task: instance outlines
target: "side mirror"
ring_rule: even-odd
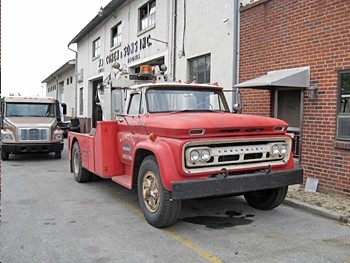
[[[234,104],[233,107],[233,111],[237,113],[242,113],[242,108],[241,104]]]
[[[68,114],[67,113],[67,105],[65,103],[61,103],[63,114],[64,115]]]

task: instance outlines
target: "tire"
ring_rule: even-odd
[[[4,160],[8,160],[9,158],[9,153],[5,151],[1,150],[1,159]]]
[[[78,142],[75,142],[73,146],[72,155],[72,169],[75,180],[80,183],[87,182],[91,180],[91,174],[89,171],[82,167],[82,161],[80,147]]]
[[[56,151],[55,154],[55,156],[53,156],[57,159],[61,159],[61,151]]]
[[[288,190],[288,186],[284,187],[264,190],[259,191],[251,192],[244,194],[244,196],[249,205],[257,209],[262,210],[271,210],[276,207],[280,205],[284,200],[286,196]]]
[[[147,156],[143,161],[140,168],[138,176],[138,196],[140,205],[145,217],[149,224],[155,227],[159,228],[163,228],[171,225],[175,223],[179,216],[181,209],[182,200],[171,200],[171,192],[164,189],[161,179],[158,164],[156,158],[153,156]]]

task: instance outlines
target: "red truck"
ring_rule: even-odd
[[[243,195],[252,207],[263,210],[270,210],[280,205],[285,198],[289,185],[302,183],[304,170],[295,167],[292,152],[292,138],[286,133],[288,124],[278,119],[243,114],[231,113],[224,95],[222,86],[167,81],[164,72],[155,75],[149,70],[145,73],[129,74],[119,69],[117,74],[111,74],[99,88],[99,96],[104,120],[97,122],[97,126],[88,134],[68,132],[68,147],[71,171],[78,183],[90,181],[93,175],[110,179],[127,188],[137,187],[140,206],[147,221],[152,225],[159,228],[166,227],[176,222],[180,213],[182,200],[197,198],[232,195]],[[121,113],[121,103],[124,109]]]

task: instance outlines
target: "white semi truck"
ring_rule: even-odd
[[[61,152],[63,149],[63,131],[59,128],[58,123],[61,117],[59,102],[53,98],[39,97],[22,97],[11,96],[2,98],[1,105],[1,160],[8,160],[10,154],[39,153],[48,153],[53,152],[56,158],[61,158]],[[62,103],[63,114],[66,114],[66,106]]]

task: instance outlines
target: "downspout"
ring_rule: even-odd
[[[174,0],[174,4],[173,8],[174,12],[173,19],[173,62],[172,75],[174,82],[176,79],[176,43],[177,19],[177,0]]]
[[[239,70],[238,59],[238,46],[239,40],[238,42],[239,36],[239,1],[233,1],[233,61],[232,82],[232,105],[233,105],[240,102],[237,102],[238,88],[234,87],[238,82],[238,74]]]
[[[74,112],[73,116],[70,117],[75,118],[76,118],[77,114],[77,82],[75,77],[75,87],[74,91],[75,89],[74,96]],[[75,75],[77,72],[77,51],[74,50],[70,48],[71,43],[69,43],[67,47],[68,47],[69,50],[75,53]]]

